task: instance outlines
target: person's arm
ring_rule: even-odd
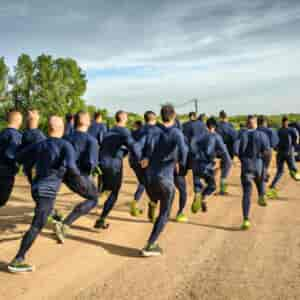
[[[68,142],[66,142],[64,146],[64,151],[63,151],[65,167],[67,173],[74,176],[80,176],[80,172],[77,166],[76,161],[76,154],[74,149],[72,145]]]
[[[6,159],[9,161],[13,161],[16,160],[16,154],[21,144],[21,142],[22,138],[21,138],[15,134],[11,134],[8,138],[7,141],[8,145],[6,149],[4,154]]]
[[[127,147],[129,151],[133,153],[133,154],[137,159],[139,162],[142,158],[142,153],[141,144],[138,142],[136,142],[129,130],[125,130],[127,131],[124,131],[124,139],[125,143],[124,143],[126,147]]]
[[[279,139],[277,131],[274,131],[276,130],[270,128],[271,136],[271,143],[270,145],[272,149],[276,149],[277,146],[279,142]]]
[[[99,161],[98,162],[99,156],[99,147],[96,140],[92,139],[91,139],[88,146],[88,152],[87,159],[88,157],[87,166],[91,173],[98,165]]]
[[[270,142],[268,137],[265,133],[261,132],[261,150],[262,158],[263,160],[265,165],[270,165],[271,158],[272,152]]]
[[[40,147],[40,143],[36,143],[38,144],[33,144],[25,147],[23,148],[19,148],[16,153],[16,161],[20,164],[24,164],[26,161],[26,164],[34,164],[34,163],[37,159],[37,155],[39,151]]]
[[[179,131],[176,137],[176,141],[178,149],[178,162],[181,168],[182,166],[184,169],[187,163],[188,152],[189,150],[187,145],[185,142],[184,136],[182,132],[180,131]]]
[[[216,143],[216,149],[219,154],[221,158],[221,178],[223,179],[227,178],[230,171],[232,165],[232,161],[228,152],[227,148],[222,139],[220,136],[217,136]]]

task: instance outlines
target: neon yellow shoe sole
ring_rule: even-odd
[[[200,193],[196,193],[195,196],[191,209],[192,213],[196,214],[200,209],[202,205],[202,194]]]
[[[176,221],[176,222],[181,223],[187,223],[188,221],[188,219],[186,215],[182,213],[178,215],[177,214]]]
[[[241,229],[247,231],[245,230],[249,230],[251,226],[251,224],[249,220],[244,220],[241,226]]]

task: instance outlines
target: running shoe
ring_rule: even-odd
[[[15,258],[8,266],[8,271],[12,273],[19,273],[32,272],[34,271],[34,267],[29,264],[25,263],[26,262],[22,259],[19,259]]]
[[[141,253],[143,257],[148,257],[161,256],[163,253],[162,247],[161,249],[158,244],[151,244],[153,245],[148,245],[143,249],[142,249]]]

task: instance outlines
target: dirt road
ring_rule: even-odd
[[[232,299],[242,300],[251,299],[300,299],[300,185],[286,176],[282,181],[281,199],[269,202],[268,208],[260,208],[253,200],[252,215],[253,228],[248,232],[239,231],[241,220],[241,189],[239,183],[239,169],[235,168],[230,179],[230,195],[226,197],[215,196],[210,201],[208,214],[191,215],[188,210],[190,222],[186,224],[169,223],[161,239],[161,244],[166,254],[160,258],[140,259],[138,249],[143,247],[151,229],[146,217],[135,219],[129,216],[128,205],[135,188],[135,178],[128,172],[118,204],[110,219],[111,225],[108,231],[96,232],[92,228],[98,212],[96,211],[78,221],[70,233],[70,237],[63,246],[57,244],[53,238],[51,230],[45,230],[28,255],[28,260],[36,265],[36,270],[33,274],[19,275],[12,275],[6,272],[6,265],[15,254],[19,244],[19,240],[31,220],[32,204],[28,186],[23,177],[18,179],[13,195],[7,207],[0,210],[0,299],[110,299],[126,300],[147,299],[200,299],[219,300]],[[64,212],[69,211],[80,199],[64,188],[57,201],[57,207]]]

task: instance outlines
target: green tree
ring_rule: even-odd
[[[35,102],[41,110],[46,109],[49,114],[54,113],[62,115],[69,113],[73,113],[86,107],[82,96],[85,92],[87,83],[86,76],[79,66],[77,64],[75,60],[69,58],[65,59],[61,58],[53,60],[51,56],[42,55],[37,58],[35,65]]]
[[[13,86],[12,91],[12,97],[14,102],[16,107],[17,105],[20,109],[25,110],[32,106],[34,102],[34,86],[35,88],[34,79],[34,63],[29,55],[23,54],[18,58],[16,67],[14,69],[14,74],[12,78],[11,82]]]
[[[7,92],[8,83],[8,79],[9,69],[5,62],[4,57],[0,57],[0,97],[1,99],[5,97]]]

